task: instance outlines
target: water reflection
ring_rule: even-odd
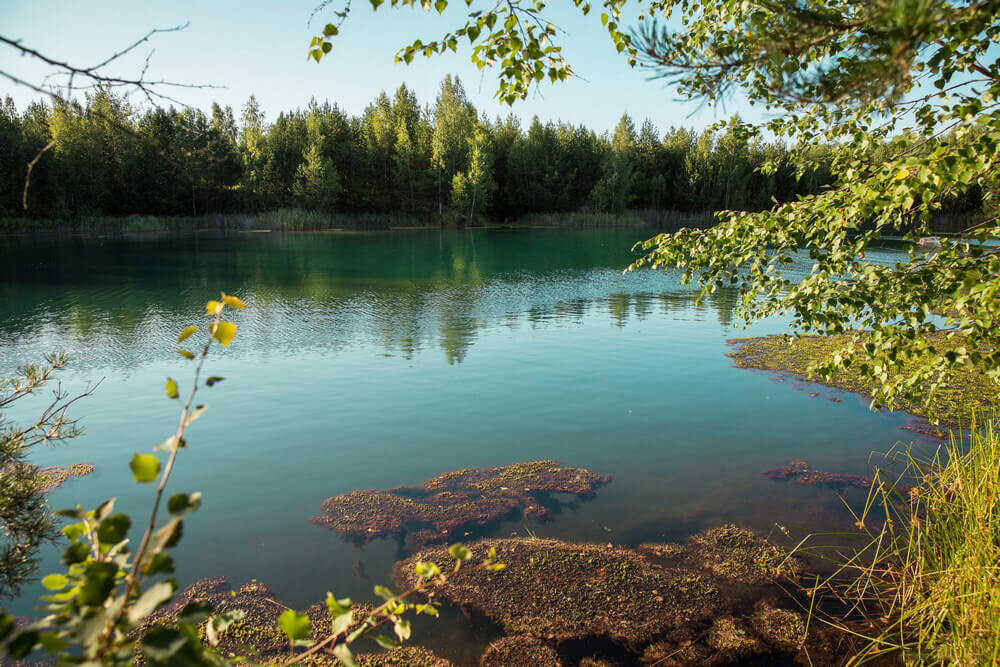
[[[449,364],[461,364],[471,352],[482,328],[529,326],[533,328],[579,324],[589,316],[602,314],[617,328],[658,313],[684,319],[716,318],[722,327],[729,326],[736,293],[723,289],[697,304],[694,291],[679,287],[672,273],[621,274],[632,258],[629,249],[638,236],[633,232],[530,232],[409,233],[333,235],[301,234],[124,241],[119,239],[10,239],[0,249],[0,342],[6,367],[30,360],[42,349],[61,347],[84,363],[128,368],[144,362],[173,356],[172,335],[196,316],[205,298],[220,288],[241,295],[252,307],[237,318],[242,332],[238,354],[287,349],[336,351],[346,345],[371,344],[389,354],[411,359],[423,349],[439,347]]]

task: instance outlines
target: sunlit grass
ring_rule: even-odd
[[[862,511],[856,517],[864,539],[863,548],[841,557],[836,573],[810,588],[818,615],[828,622],[863,638],[863,649],[851,658],[851,664],[860,664],[890,654],[899,654],[906,665],[991,665],[1000,662],[1000,434],[993,419],[973,428],[965,441],[954,436],[931,457],[921,458],[906,450],[897,457],[905,464],[905,472],[896,479],[878,478]],[[840,610],[823,618],[822,608]],[[916,482],[912,487],[901,486],[907,479]]]

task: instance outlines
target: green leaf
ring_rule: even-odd
[[[312,632],[311,623],[308,616],[300,613],[294,610],[287,610],[280,615],[278,619],[278,626],[289,639],[293,641],[308,638]]]
[[[102,605],[113,590],[118,569],[115,563],[91,561],[84,567],[84,582],[80,589],[79,598],[80,602],[86,605]]]
[[[48,590],[57,591],[62,589],[68,586],[69,582],[68,578],[61,574],[51,574],[44,577],[41,581],[42,585]]]
[[[345,667],[358,667],[348,646],[344,643],[339,643],[332,649],[335,656]]]
[[[435,563],[431,562],[419,561],[415,567],[415,572],[417,576],[423,579],[429,579],[442,574],[439,568]]]
[[[132,471],[134,480],[140,483],[146,483],[154,481],[159,475],[161,468],[160,461],[153,455],[136,453],[129,464]]]
[[[397,648],[398,646],[397,642],[392,638],[382,634],[378,634],[373,637],[374,641],[381,647],[387,650],[391,650]]]
[[[328,592],[326,602],[330,615],[335,617],[344,614],[352,608],[352,601],[350,598],[336,599],[333,594]]]
[[[173,574],[175,571],[175,565],[172,557],[168,554],[161,552],[153,555],[146,564],[143,570],[144,573],[150,576],[157,574]]]
[[[147,589],[128,609],[128,618],[131,624],[135,624],[142,620],[164,603],[172,598],[176,588],[175,584],[171,581],[162,581],[154,584]]]
[[[472,553],[462,544],[455,544],[449,547],[449,552],[452,556],[454,558],[460,561],[468,560],[472,557]]]
[[[147,659],[161,663],[171,664],[172,660],[184,647],[188,640],[178,629],[161,626],[153,626],[144,636],[141,644],[143,653]]]
[[[165,385],[165,390],[168,398],[173,399],[177,399],[179,396],[178,386],[176,381],[171,378],[168,378]]]
[[[392,590],[382,585],[374,585],[374,593],[378,596],[387,601],[395,598],[396,597]]]
[[[331,626],[331,634],[338,635],[347,630],[352,624],[354,619],[352,611],[348,611],[333,618]]]
[[[131,526],[131,521],[129,517],[122,513],[118,513],[104,519],[100,524],[97,531],[98,539],[105,544],[116,544],[125,539]]]
[[[46,651],[54,654],[65,650],[69,647],[68,643],[54,632],[43,632],[39,634],[39,642]]]
[[[395,623],[394,627],[394,631],[401,641],[405,641],[411,637],[411,631],[410,622],[407,620],[400,620]]]
[[[86,561],[90,554],[89,548],[87,544],[81,542],[77,542],[69,545],[65,550],[62,557],[63,564],[72,565]]]
[[[194,625],[198,625],[212,614],[213,606],[210,602],[202,600],[196,600],[185,605],[177,619],[178,623]]]
[[[324,35],[328,37],[336,36],[339,32],[338,28],[332,23],[328,23],[324,28]]]
[[[6,646],[8,656],[15,660],[21,660],[34,650],[38,643],[40,638],[38,632],[34,630],[26,630],[17,634],[10,640]]]
[[[182,493],[171,496],[167,503],[168,511],[172,514],[178,516],[183,516],[200,508],[201,502],[201,492],[194,492],[190,494]]]
[[[214,386],[217,382],[221,382],[225,379],[223,377],[215,376],[210,376],[206,381],[206,386],[210,387]]]
[[[6,638],[14,628],[15,620],[12,615],[0,612],[0,642]]]
[[[217,323],[213,323],[210,329],[212,335],[219,343],[225,347],[229,346],[235,337],[237,329],[237,325],[231,322],[223,321]]]

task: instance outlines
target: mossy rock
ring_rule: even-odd
[[[713,664],[711,660],[711,651],[701,644],[692,640],[686,640],[681,642],[665,641],[656,642],[646,647],[640,658],[640,664],[658,667],[692,667]]]
[[[760,640],[742,621],[731,616],[725,616],[715,619],[709,631],[706,641],[707,645],[723,656],[731,658],[738,658],[750,654],[758,653],[764,650],[764,646]]]
[[[527,635],[517,635],[496,640],[486,649],[480,660],[480,667],[562,667],[562,663],[558,654],[550,645],[535,637]]]
[[[453,667],[453,663],[438,656],[428,649],[415,646],[402,646],[394,649],[375,653],[356,654],[355,659],[359,667]]]
[[[184,589],[170,604],[151,615],[137,633],[136,664],[142,664],[139,639],[150,626],[175,624],[182,610],[191,602],[209,603],[214,615],[241,609],[244,616],[219,633],[216,649],[223,658],[244,657],[254,661],[266,662],[287,657],[289,647],[287,638],[278,627],[277,619],[287,608],[266,585],[254,580],[234,591],[230,587],[224,577],[202,580]],[[420,647],[404,646],[393,650],[364,653],[356,656],[359,665],[363,667],[450,667],[451,663]],[[311,639],[318,641],[329,636],[332,618],[324,601],[311,606],[305,611],[312,625]],[[332,667],[340,663],[325,654],[312,656],[301,664]],[[373,611],[370,606],[354,604],[353,608],[356,621],[350,629],[355,628]]]
[[[728,340],[735,349],[729,355],[738,367],[787,372],[817,382],[872,398],[876,384],[860,371],[859,363],[838,372],[830,380],[822,380],[811,373],[810,367],[828,361],[843,348],[852,344],[852,335],[825,336],[807,335],[793,337],[774,335],[765,337]],[[902,400],[894,407],[924,417],[933,417],[946,427],[968,427],[974,415],[991,414],[998,406],[996,402],[1000,392],[1000,384],[988,377],[979,369],[960,368],[949,371],[943,379],[942,385],[930,398],[929,403],[922,400]],[[965,345],[965,338],[956,331],[938,331],[926,336],[926,340],[942,352]],[[917,369],[905,365],[902,372],[908,373]]]
[[[756,633],[771,645],[783,651],[794,653],[800,650],[804,646],[806,638],[806,623],[802,615],[790,610],[777,608],[765,602],[757,605],[756,609],[749,619],[751,626]]]
[[[793,576],[797,561],[789,558],[784,550],[752,532],[732,524],[704,531],[690,538],[688,542],[689,546],[684,555],[685,559],[724,578],[750,585],[760,585],[783,576]]]
[[[720,608],[720,598],[711,578],[690,569],[667,568],[654,564],[634,551],[617,547],[533,539],[482,540],[469,546],[475,561],[483,560],[491,547],[496,549],[499,560],[507,567],[496,573],[466,567],[450,578],[438,591],[438,595],[464,607],[476,610],[498,622],[511,634],[526,634],[552,641],[602,637],[627,646],[637,647],[654,639],[668,629],[691,622],[711,618]],[[419,561],[435,561],[444,571],[453,562],[444,547],[424,550],[397,564],[394,574],[402,587],[415,583],[414,564]]]
[[[360,541],[366,541],[385,535],[406,533],[411,541],[420,546],[448,541],[456,532],[493,523],[519,510],[529,515],[544,516],[550,511],[537,501],[537,493],[562,493],[591,496],[596,488],[611,479],[585,469],[563,467],[556,461],[545,460],[524,462],[484,469],[473,468],[444,473],[427,481],[420,487],[399,487],[394,489],[353,491],[327,499],[322,506],[322,513],[312,518],[311,523],[324,526]]]

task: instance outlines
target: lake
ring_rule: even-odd
[[[146,515],[153,488],[132,483],[127,461],[174,433],[179,405],[163,396],[166,376],[188,387],[193,366],[175,354],[175,336],[185,325],[204,322],[204,303],[223,290],[242,297],[250,307],[234,316],[240,330],[232,347],[209,357],[207,372],[227,379],[199,396],[209,409],[191,429],[169,489],[204,492],[203,508],[186,520],[184,540],[176,551],[181,584],[223,574],[236,586],[255,577],[288,602],[303,609],[329,592],[369,600],[373,583],[388,583],[391,564],[406,553],[398,540],[380,539],[360,548],[331,531],[308,523],[324,499],[350,490],[415,485],[443,471],[544,458],[614,476],[592,499],[565,503],[546,521],[517,517],[467,537],[524,535],[635,546],[643,541],[671,541],[729,521],[769,534],[778,523],[794,531],[849,527],[852,521],[834,490],[770,481],[760,473],[800,458],[832,472],[865,473],[870,454],[921,436],[900,429],[913,421],[905,414],[870,413],[866,400],[846,393],[731,365],[727,338],[785,331],[788,322],[775,318],[743,331],[732,326],[733,293],[722,291],[702,303],[670,273],[623,273],[643,232],[527,230],[415,231],[93,239],[5,239],[0,246],[0,365],[5,371],[59,348],[74,358],[61,380],[71,391],[104,378],[96,393],[73,407],[87,434],[63,447],[37,451],[30,460],[41,465],[93,462],[98,470],[51,493],[53,506],[95,505],[113,495],[135,521]],[[438,621],[431,643],[457,659],[469,659],[491,634],[454,619]],[[41,588],[30,585],[11,611],[30,614]],[[9,417],[29,420],[46,398],[21,402]],[[57,549],[46,550],[41,573],[60,570]],[[889,263],[902,252],[887,247],[876,258]]]

